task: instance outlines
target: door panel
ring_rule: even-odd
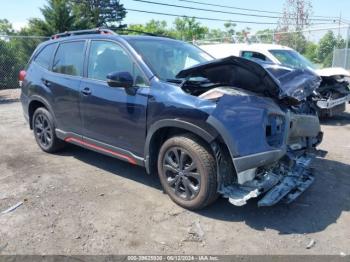
[[[74,41],[68,42],[60,43],[53,60],[52,72],[51,72],[43,77],[42,82],[51,90],[53,99],[53,108],[57,120],[58,128],[67,132],[71,132],[79,134],[82,132],[82,125],[79,106],[80,98],[80,93],[81,77],[83,73],[83,67],[85,48],[85,41]]]
[[[88,78],[84,79],[81,84],[81,111],[83,122],[83,136],[87,138],[92,139],[117,147],[127,150],[137,155],[143,155],[144,142],[146,133],[146,116],[149,88],[141,84],[137,87],[127,89],[120,87],[111,87],[107,85],[106,78],[107,74],[116,71],[124,72],[126,71],[131,73],[137,81],[142,82],[140,72],[135,73],[135,66],[133,61],[127,53],[116,43],[105,41],[91,41],[87,74]]]
[[[53,100],[52,106],[55,113],[56,118],[57,122],[57,128],[61,129],[67,132],[71,132],[81,134],[82,130],[82,124],[81,120],[79,104],[80,98],[80,89],[81,79],[62,75],[56,76],[58,75],[50,73],[49,75],[46,75],[45,83],[51,91]]]
[[[128,95],[124,88],[114,88],[107,86],[107,84],[92,80],[88,80],[83,83],[82,87],[91,89],[91,95],[82,95],[81,108],[84,129],[83,136],[118,147],[129,150],[135,153],[139,153],[144,154],[138,150],[144,146],[146,120],[146,111],[148,92],[148,88],[144,89],[140,88],[135,95]]]

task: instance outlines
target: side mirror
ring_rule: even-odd
[[[132,75],[128,72],[112,72],[107,75],[107,82],[110,87],[120,87],[129,88],[133,86],[134,82]]]

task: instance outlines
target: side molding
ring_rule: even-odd
[[[144,159],[135,155],[129,151],[92,139],[84,137],[74,133],[61,131],[63,130],[55,129],[57,137],[65,141],[66,142],[74,144],[106,155],[126,161],[134,165],[144,166]]]

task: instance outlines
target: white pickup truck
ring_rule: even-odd
[[[259,59],[268,62],[294,68],[308,68],[313,70],[323,79],[318,90],[319,98],[316,102],[320,116],[332,116],[346,110],[346,103],[350,101],[350,92],[349,85],[350,73],[342,67],[318,69],[313,63],[293,49],[285,46],[270,44],[227,44],[202,45],[199,47],[216,58],[222,58],[233,55],[250,59]]]

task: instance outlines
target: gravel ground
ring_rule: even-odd
[[[4,90],[0,90],[0,104],[3,103],[15,102],[19,101],[20,91],[20,89],[8,89]]]
[[[6,214],[0,214],[0,254],[201,254],[350,254],[350,109],[340,116],[324,122],[322,126],[325,136],[320,148],[329,152],[325,158],[317,158],[314,164],[317,182],[295,202],[289,206],[279,205],[268,208],[258,208],[255,200],[251,200],[246,206],[240,207],[231,206],[226,199],[220,199],[210,207],[200,212],[191,212],[178,207],[161,191],[158,177],[147,175],[142,168],[132,166],[124,162],[77,147],[71,146],[59,154],[46,154],[39,149],[23,118],[20,104],[13,99],[0,102],[0,212],[23,200],[23,205]],[[2,90],[0,97],[6,97]]]

